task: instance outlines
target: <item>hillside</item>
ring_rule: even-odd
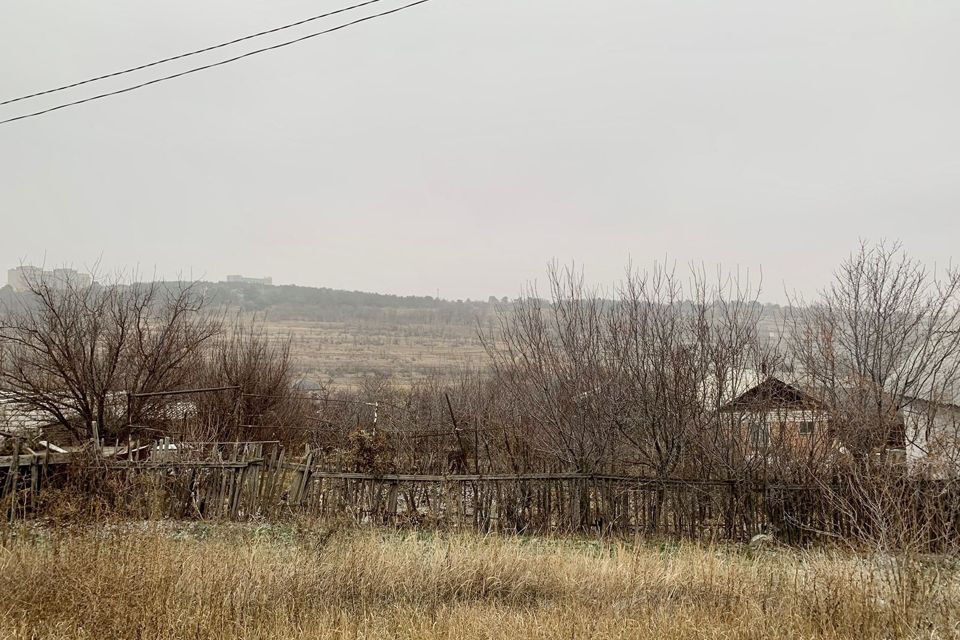
[[[403,296],[288,285],[269,286],[232,283],[201,283],[212,302],[262,317],[271,331],[279,336],[291,336],[295,363],[299,374],[320,382],[356,387],[366,375],[387,376],[401,384],[408,384],[433,374],[451,375],[464,367],[473,368],[485,365],[485,355],[477,335],[478,323],[488,327],[495,321],[497,308],[509,308],[509,301],[453,301],[424,296]]]
[[[450,376],[463,369],[487,366],[487,358],[478,336],[478,326],[491,330],[496,326],[498,311],[509,311],[512,305],[507,299],[482,301],[437,299],[430,296],[404,296],[290,285],[265,285],[202,281],[201,286],[211,303],[263,319],[270,331],[279,338],[290,337],[297,374],[318,382],[357,387],[367,376],[387,376],[398,384],[409,384],[434,374]],[[762,329],[773,336],[782,310],[778,305],[764,305]],[[18,296],[8,286],[0,289],[0,303],[14,301]]]

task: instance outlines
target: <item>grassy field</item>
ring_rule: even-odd
[[[290,337],[292,359],[297,375],[340,387],[356,387],[360,378],[365,375],[387,375],[393,383],[405,385],[432,375],[450,376],[462,369],[474,369],[487,366],[488,358],[477,336],[476,326],[472,324],[446,324],[424,325],[353,320],[344,322],[271,321],[267,323],[268,332],[279,337]]]
[[[609,544],[588,541],[394,533],[382,531],[332,531],[310,526],[117,525],[63,532],[46,530],[9,532],[0,552],[0,638],[420,638],[786,638],[957,637],[960,593],[956,571],[938,563],[907,563],[828,551],[756,550],[685,545]]]
[[[408,385],[432,375],[439,375],[448,379],[463,369],[475,369],[489,366],[490,361],[478,336],[478,323],[488,335],[496,335],[497,315],[491,307],[471,313],[464,312],[449,318],[439,310],[432,312],[397,309],[370,309],[352,314],[344,312],[341,319],[314,320],[282,318],[267,315],[266,329],[279,339],[291,338],[291,355],[297,375],[340,387],[357,387],[363,376],[375,375],[388,376],[394,384]],[[772,334],[776,322],[772,315],[761,323],[761,332]]]

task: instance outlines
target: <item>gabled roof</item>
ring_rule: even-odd
[[[752,387],[721,407],[720,411],[726,412],[767,410],[776,409],[801,410],[813,410],[822,408],[821,402],[814,397],[798,388],[774,377],[769,377]]]

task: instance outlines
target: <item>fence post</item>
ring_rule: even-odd
[[[309,446],[305,444],[305,460],[298,480],[294,497],[292,499],[292,503],[297,506],[301,504],[303,496],[307,488],[310,476],[311,467],[314,455]]]
[[[101,453],[100,436],[98,423],[95,419],[91,424],[92,430],[92,439],[94,450],[94,454],[98,459]]]
[[[19,458],[21,441],[19,437],[14,437],[14,445],[13,454],[6,481],[4,495],[10,495],[10,500],[9,521],[13,522],[16,516],[16,499],[17,491],[16,491],[19,472]]]

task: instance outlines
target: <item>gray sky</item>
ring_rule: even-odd
[[[859,238],[899,238],[915,257],[944,264],[955,252],[960,220],[960,2],[948,1],[697,1],[436,0],[408,11],[220,68],[117,97],[0,127],[0,253],[5,267],[27,262],[83,267],[102,257],[102,266],[216,279],[231,273],[273,276],[277,282],[458,298],[516,294],[524,281],[542,277],[547,260],[576,261],[600,284],[617,279],[629,258],[642,266],[658,258],[763,270],[766,300],[781,301],[784,284],[806,291],[818,287]],[[0,27],[0,100],[162,57],[347,5],[350,0],[74,0],[21,0],[6,4]],[[0,109],[0,119],[90,92],[78,90]]]

